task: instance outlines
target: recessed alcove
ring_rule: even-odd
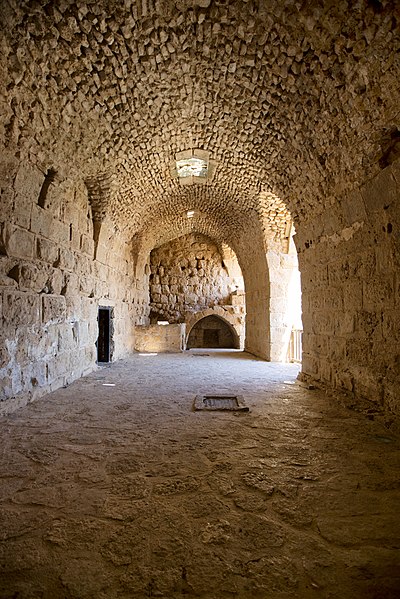
[[[221,348],[239,349],[240,345],[238,336],[234,328],[219,316],[215,315],[210,315],[198,320],[189,332],[186,345],[187,349],[198,348]]]

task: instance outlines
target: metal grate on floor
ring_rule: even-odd
[[[237,411],[248,412],[249,408],[245,404],[243,395],[219,395],[199,395],[195,397],[194,408],[197,411],[201,410],[206,411]]]

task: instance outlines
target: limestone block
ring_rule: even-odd
[[[49,273],[47,268],[42,265],[35,266],[33,263],[22,263],[15,266],[9,274],[13,278],[18,282],[19,290],[32,290],[39,292],[46,290],[46,285]]]
[[[63,286],[62,291],[63,295],[67,296],[71,296],[75,295],[78,291],[79,287],[79,278],[76,273],[70,272],[64,273],[63,280]]]
[[[81,241],[82,243],[82,237],[80,233],[70,224],[69,227],[69,246],[72,251],[81,251],[84,253],[83,251]],[[83,241],[83,245],[85,248],[85,241]]]
[[[78,346],[77,332],[77,328],[69,323],[63,323],[58,326],[58,352],[75,352]]]
[[[380,310],[381,308],[389,309],[393,308],[395,304],[395,281],[393,275],[389,275],[381,274],[363,283],[363,299],[362,304],[364,309],[368,311]]]
[[[46,295],[42,295],[42,323],[55,322],[60,322],[65,320],[66,314],[66,305],[65,296]]]
[[[142,352],[181,352],[184,348],[185,328],[185,324],[160,325],[135,326],[135,350]]]
[[[0,373],[0,402],[2,402],[12,397],[13,394],[12,381],[11,377],[8,373],[7,375]]]
[[[47,373],[46,364],[42,361],[35,361],[27,363],[22,371],[22,381],[24,389],[34,390],[42,388],[46,385],[47,381]]]
[[[316,377],[318,374],[318,362],[315,357],[303,351],[302,362],[302,372],[303,372],[312,376]]]
[[[333,373],[333,379],[335,387],[349,391],[353,391],[354,384],[353,377],[351,373],[346,371],[340,370],[339,371],[335,370]]]
[[[358,368],[353,371],[353,390],[356,395],[363,397],[369,396],[374,400],[379,402],[379,398],[382,397],[382,383],[381,379],[377,378],[372,368],[367,366],[372,366],[372,363],[366,365],[362,368]]]
[[[342,290],[339,286],[338,288],[333,288],[329,294],[325,297],[324,302],[324,306],[326,310],[333,311],[338,311],[342,312],[343,300]]]
[[[56,295],[60,295],[64,285],[64,280],[63,273],[59,269],[51,268],[49,272],[48,271],[48,276],[46,284],[45,289],[47,289],[47,293]]]
[[[83,320],[90,321],[95,321],[97,318],[97,314],[98,306],[96,301],[90,298],[84,297],[80,297],[80,315]]]
[[[390,206],[398,201],[398,191],[395,179],[390,168],[386,168],[376,177],[370,181],[363,187],[361,191],[364,201],[367,214],[372,219],[376,218],[376,213],[383,210],[386,207]]]
[[[0,272],[0,287],[14,287],[14,288],[18,287],[18,283],[15,279],[4,274]]]
[[[8,231],[8,227],[6,222],[0,222],[0,256],[2,256],[6,255],[6,240]]]
[[[327,313],[322,311],[314,314],[314,324],[315,330],[323,334],[329,335],[333,335],[334,333],[335,319],[333,314]]]
[[[230,298],[230,302],[232,305],[233,306],[243,306],[245,299],[244,295],[231,294]]]
[[[5,335],[3,334],[0,338],[0,369],[2,369],[7,366],[11,358],[9,350],[7,346],[7,339]]]
[[[346,357],[349,365],[357,365],[363,367],[368,367],[369,365],[373,366],[373,358],[371,352],[372,345],[367,341],[363,338],[354,337],[346,339]]]
[[[35,343],[36,347],[36,354],[34,357],[35,361],[39,358],[44,358],[50,356],[56,355],[58,350],[58,324],[52,324],[41,328]]]
[[[352,334],[355,329],[355,314],[347,311],[341,312],[337,319],[335,329],[338,335],[345,335]]]
[[[24,164],[19,167],[14,183],[15,196],[14,219],[15,223],[29,230],[32,207],[37,203],[39,196],[41,187],[44,180],[44,176],[42,172],[32,165]]]
[[[58,381],[58,386],[61,386],[63,383],[62,377],[68,373],[72,370],[71,356],[68,352],[64,352],[59,354],[55,357],[51,358],[46,361],[47,373],[47,383],[53,383]]]
[[[3,291],[3,317],[5,324],[11,324],[14,326],[38,324],[40,322],[41,308],[40,296],[36,294],[13,291]]]
[[[356,309],[362,307],[363,303],[363,288],[362,281],[358,279],[354,279],[346,282],[343,286],[343,302],[345,311],[352,312]]]
[[[81,235],[80,244],[80,251],[81,251],[91,257],[94,255],[94,240],[87,235],[83,234]]]
[[[22,367],[24,372],[26,366],[29,362],[36,361],[41,352],[39,351],[40,345],[40,334],[36,327],[30,327],[22,331],[20,330],[16,339],[13,353],[16,364],[17,363]]]
[[[11,370],[11,385],[12,395],[16,395],[22,391],[23,390],[22,377],[21,368],[19,364],[13,364],[13,366]]]
[[[363,196],[358,190],[355,190],[346,196],[342,202],[342,209],[346,225],[351,225],[355,222],[363,222],[367,217]]]
[[[70,229],[69,225],[62,222],[53,218],[51,226],[51,238],[61,245],[67,246],[70,242]]]
[[[32,212],[30,226],[31,231],[36,234],[49,239],[54,239],[58,241],[54,231],[53,222],[53,218],[50,212],[41,207],[36,204],[32,205]]]
[[[74,254],[70,251],[64,248],[60,248],[59,253],[59,257],[57,262],[56,265],[60,268],[67,270],[74,270],[75,263],[75,259]]]
[[[59,250],[58,245],[54,242],[44,238],[37,238],[37,257],[42,260],[51,264],[53,264],[58,260],[59,256]]]
[[[355,320],[355,331],[358,337],[367,337],[369,340],[380,341],[382,337],[382,314],[376,311],[371,312],[364,310],[360,310],[356,313]]]
[[[184,299],[187,304],[196,304],[198,301],[198,297],[196,294],[192,293],[187,293],[186,295],[185,293]]]
[[[9,225],[5,227],[4,242],[4,248],[7,255],[20,258],[33,258],[34,252],[35,237],[31,232],[16,226]]]
[[[400,186],[400,159],[398,159],[392,163],[390,167],[391,173],[392,171],[393,176],[396,181],[398,186]]]

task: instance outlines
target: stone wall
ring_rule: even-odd
[[[157,315],[159,320],[167,320],[171,323],[185,321],[191,313],[195,313],[212,306],[228,304],[230,300],[230,294],[236,287],[223,263],[220,251],[216,244],[212,242],[210,238],[200,234],[190,234],[174,240],[152,251],[150,258],[150,307],[152,312]]]
[[[50,177],[32,164],[19,162],[11,153],[3,152],[0,167],[0,180],[2,209],[0,213],[0,315],[1,321],[0,344],[0,413],[6,413],[49,391],[66,384],[96,367],[97,311],[99,305],[114,307],[114,360],[133,349],[133,324],[138,310],[134,303],[134,284],[127,245],[121,237],[117,237],[110,226],[104,223],[97,246],[97,259],[93,260],[95,247],[91,214],[85,185],[81,182]]]
[[[237,231],[237,254],[241,256],[241,263],[246,292],[246,331],[245,350],[269,361],[271,352],[270,317],[269,313],[270,293],[270,286],[268,266],[266,256],[266,249],[258,223],[253,220],[246,227]]]
[[[93,364],[94,319],[97,305],[114,305],[117,322],[117,356],[131,346],[130,327],[135,319],[145,324],[148,317],[148,272],[135,282],[129,273],[131,260],[124,241],[153,232],[162,241],[144,246],[146,259],[151,248],[188,232],[187,210],[197,211],[191,227],[230,245],[238,256],[246,282],[247,350],[269,360],[280,324],[270,326],[268,307],[273,303],[266,254],[272,244],[285,245],[289,209],[296,226],[303,282],[305,343],[304,374],[394,405],[398,366],[398,207],[398,176],[392,158],[399,150],[399,17],[397,1],[379,1],[301,3],[290,0],[272,3],[194,1],[125,3],[85,2],[36,3],[11,0],[0,5],[0,141],[2,152],[0,239],[2,283],[2,372],[4,398],[53,385]],[[207,150],[216,170],[206,185],[183,186],[170,173],[176,154],[195,148]],[[78,353],[63,347],[52,341],[49,348],[39,345],[46,330],[60,331],[63,325],[75,326],[71,344],[79,333]],[[77,177],[89,181],[96,227],[93,231],[85,189]],[[54,358],[59,369],[29,374],[29,369]],[[9,312],[22,301],[24,315]],[[62,164],[71,182],[57,176]],[[38,332],[34,342],[27,342],[28,331]],[[17,349],[33,346],[28,358]],[[70,367],[57,355],[71,355]]]
[[[396,160],[360,188],[341,196],[340,201],[330,211],[312,219],[307,228],[301,228],[296,235],[303,289],[303,379],[317,381],[353,392],[360,397],[365,397],[394,412],[399,412],[398,392],[400,385],[400,209],[399,205],[400,187],[400,160]]]
[[[162,325],[156,324],[146,326],[140,325],[136,327],[135,344],[135,349],[140,352],[146,353],[159,352],[173,353],[182,352],[185,348],[186,326],[183,322],[179,324]]]

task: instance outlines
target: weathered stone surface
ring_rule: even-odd
[[[297,366],[267,363],[245,354],[199,356],[185,353],[153,356],[136,355],[94,373],[0,421],[0,453],[8,458],[0,461],[0,566],[0,595],[90,597],[146,596],[219,598],[223,596],[304,599],[315,596],[366,597],[397,597],[400,586],[399,569],[398,468],[399,436],[384,427],[380,410],[371,421],[370,405],[361,413],[340,404],[340,397],[296,385]],[[252,411],[244,415],[192,412],[195,390],[214,391],[224,388],[227,393],[243,393]],[[51,361],[48,375],[60,376]]]
[[[2,309],[4,322],[8,325],[16,326],[38,324],[41,312],[40,302],[40,298],[37,294],[27,293],[23,293],[15,291],[4,291]]]
[[[226,243],[238,258],[246,288],[246,348],[265,359],[276,358],[286,328],[286,313],[279,300],[282,287],[271,274],[266,254],[287,252],[293,224],[302,275],[304,338],[303,375],[330,386],[342,383],[398,412],[393,391],[398,383],[398,347],[378,325],[369,337],[373,318],[383,323],[385,311],[399,311],[399,123],[399,18],[397,2],[321,3],[271,2],[144,2],[86,4],[78,0],[40,8],[34,3],[8,2],[2,11],[0,110],[0,256],[11,259],[1,263],[1,289],[66,296],[66,315],[83,323],[81,300],[92,299],[95,309],[90,314],[91,339],[84,351],[91,356],[98,305],[115,306],[115,357],[132,350],[135,324],[149,324],[149,275],[146,268],[150,251],[186,234],[205,234],[221,247]],[[168,282],[154,281],[153,309],[160,311],[165,303],[176,306],[170,317],[178,318],[188,301],[200,311],[207,306],[202,282],[206,274],[205,263],[188,260],[187,268],[193,278],[193,289],[180,289],[176,271]],[[210,176],[199,184],[183,185],[173,174],[176,155],[196,150],[209,160]],[[75,356],[73,372],[81,372]],[[375,315],[371,320],[362,318],[365,312]],[[5,319],[6,328],[16,325]]]
[[[76,186],[72,193],[74,207],[69,206],[70,191],[63,182],[52,182],[54,189],[42,208],[35,194],[40,178],[35,169],[22,169],[18,181],[11,182],[17,194],[25,193],[24,208],[14,208],[31,214],[30,220],[15,220],[21,224],[2,223],[0,227],[0,287],[2,294],[1,310],[4,333],[2,344],[3,365],[0,369],[2,383],[1,397],[4,402],[2,411],[8,412],[49,390],[57,388],[95,368],[95,343],[98,335],[97,308],[102,297],[103,304],[113,302],[117,304],[113,341],[113,357],[116,358],[133,349],[135,317],[143,310],[123,304],[133,277],[126,267],[126,260],[116,259],[112,252],[113,247],[118,254],[129,253],[128,245],[121,239],[110,245],[113,265],[92,263],[90,254],[91,242],[77,243],[69,233],[71,225],[61,219],[67,218],[75,224],[85,222],[84,237],[93,229],[80,215],[86,209],[86,220],[88,212],[87,196]],[[31,176],[34,180],[23,183],[22,170],[25,178]],[[85,296],[93,296],[87,306]],[[130,320],[131,327],[125,327]],[[110,283],[114,291],[110,292]]]
[[[220,304],[226,304],[230,302],[231,293],[235,288],[235,282],[228,272],[218,247],[207,236],[191,234],[154,249],[150,256],[150,309],[158,316],[159,320],[167,320],[171,322],[182,322],[188,314],[195,313],[201,309]],[[160,302],[161,308],[156,307]]]
[[[4,248],[7,255],[19,258],[23,258],[32,259],[34,256],[34,246],[35,238],[32,233],[21,228],[12,226],[7,226],[5,230],[5,239]]]
[[[45,324],[51,321],[61,321],[65,320],[66,306],[65,297],[62,296],[44,295],[42,297],[42,319]]]
[[[135,331],[135,349],[140,352],[183,352],[186,348],[186,325],[184,324],[178,324],[160,325],[156,324],[145,326],[136,326]]]

